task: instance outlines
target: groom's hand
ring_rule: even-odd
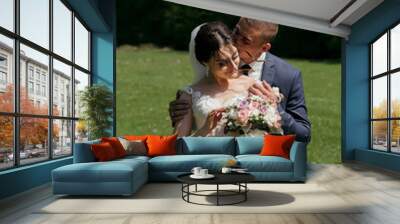
[[[279,100],[277,96],[274,93],[271,86],[264,80],[261,83],[257,82],[252,86],[249,88],[249,92],[254,95],[256,95],[261,97],[264,99],[273,103],[277,103]]]
[[[170,102],[169,105],[169,112],[170,118],[172,122],[172,126],[175,127],[176,123],[177,123],[182,120],[187,113],[188,113],[191,106],[189,101],[183,99],[179,99],[181,94],[181,92],[179,91],[177,91],[176,96],[176,100]]]

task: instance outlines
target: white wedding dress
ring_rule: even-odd
[[[195,131],[200,128],[205,124],[208,114],[214,110],[226,107],[233,104],[244,97],[246,97],[249,93],[245,92],[235,95],[228,99],[224,101],[203,93],[199,91],[195,91],[189,86],[181,89],[192,97],[192,106],[193,116],[195,124]],[[216,126],[207,136],[225,136],[224,130],[226,121],[221,119]]]

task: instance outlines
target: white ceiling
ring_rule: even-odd
[[[325,0],[327,1],[316,0],[256,0],[246,1],[240,0],[228,0],[226,1],[250,5],[267,9],[272,9],[303,16],[307,16],[315,18],[328,20],[332,17],[345,5],[351,1],[349,0]]]
[[[265,20],[283,25],[319,32],[342,37],[347,38],[351,31],[351,25],[353,24],[378,5],[384,0],[165,0],[167,1],[214,11],[233,15]]]

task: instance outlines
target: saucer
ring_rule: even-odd
[[[215,176],[211,174],[203,175],[196,175],[192,174],[191,176],[190,174],[190,178],[197,179],[210,179],[215,177]]]

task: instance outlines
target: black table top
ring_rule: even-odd
[[[194,179],[189,176],[193,173],[188,173],[186,174],[178,175],[177,180],[183,183],[190,184],[227,184],[246,183],[251,182],[255,180],[254,176],[248,173],[229,173],[225,174],[221,173],[211,173],[216,177],[209,179]]]

